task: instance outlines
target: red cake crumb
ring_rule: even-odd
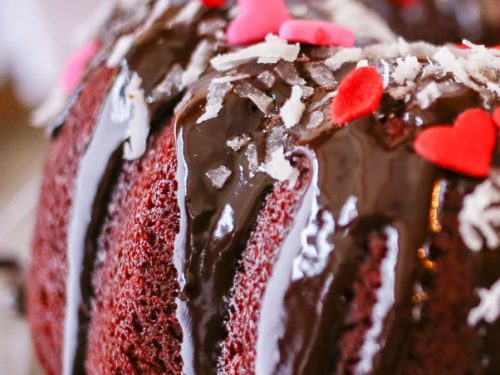
[[[175,302],[178,292],[177,273],[172,260],[174,239],[179,227],[179,214],[177,206],[175,173],[176,167],[175,142],[172,126],[168,126],[156,136],[144,157],[138,161],[126,165],[115,188],[108,215],[99,240],[99,247],[103,252],[104,262],[98,264],[94,275],[95,305],[89,335],[89,349],[87,363],[87,374],[181,374],[180,344],[182,339],[181,327],[175,317],[176,306]]]
[[[67,230],[72,203],[72,190],[80,158],[89,142],[92,130],[114,75],[114,71],[101,66],[91,74],[76,104],[70,112],[57,138],[53,141],[45,163],[32,256],[32,264],[29,274],[28,301],[29,315],[35,349],[42,365],[49,375],[60,374],[62,369],[62,355],[66,275]]]

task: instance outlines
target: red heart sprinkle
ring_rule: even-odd
[[[381,77],[377,70],[373,67],[361,67],[350,72],[341,82],[338,89],[337,95],[332,102],[331,112],[332,120],[339,125],[344,125],[348,122],[355,119],[372,113],[379,105],[383,92],[383,82]]]
[[[242,45],[257,42],[263,40],[269,33],[278,34],[282,24],[291,18],[287,8],[283,0],[265,0],[265,6],[261,0],[238,0],[240,7],[240,15],[229,25],[226,36],[230,45]]]
[[[213,8],[219,7],[224,5],[225,1],[226,0],[202,0],[203,4],[208,7]]]
[[[337,46],[352,47],[354,46],[355,38],[351,31],[347,29],[329,22],[324,21],[304,20],[291,20],[286,22],[281,26],[279,36],[284,39],[290,42],[298,42],[323,46]]]
[[[414,143],[414,149],[421,156],[432,163],[440,167],[460,173],[476,177],[486,177],[489,173],[492,155],[496,140],[496,133],[495,126],[491,117],[488,113],[480,109],[470,109],[459,115],[455,121],[454,126],[436,126],[425,130],[418,135]]]
[[[493,113],[493,120],[498,128],[500,128],[500,105],[498,108],[497,106]]]

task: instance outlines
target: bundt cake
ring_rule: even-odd
[[[28,313],[38,358],[48,374],[329,374],[495,375],[500,373],[500,150],[500,51],[466,41],[457,49],[459,28],[445,35],[427,12],[420,27],[411,26],[406,36],[426,39],[430,21],[438,30],[430,40],[454,43],[442,46],[403,40],[384,23],[388,7],[424,6],[435,1],[398,2],[378,8],[379,1],[315,0],[290,2],[239,0],[239,8],[229,1],[121,1],[111,12],[95,38],[72,58],[64,73],[61,90],[68,99],[47,128],[51,141],[42,182],[28,290]],[[485,36],[475,34],[480,41],[498,43]]]

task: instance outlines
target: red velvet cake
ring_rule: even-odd
[[[71,59],[62,82],[67,101],[47,129],[52,138],[42,183],[28,290],[28,310],[36,352],[47,374],[258,374],[358,374],[495,375],[500,373],[500,189],[500,51],[465,41],[465,48],[404,41],[389,28],[380,14],[353,0],[266,1],[240,0],[238,5],[222,1],[120,1],[91,43]],[[457,42],[458,28],[449,37],[407,34],[410,38]],[[77,88],[66,83],[79,78]],[[475,41],[496,42],[479,36]]]

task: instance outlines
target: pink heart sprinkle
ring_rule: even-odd
[[[306,20],[291,20],[284,23],[281,27],[279,35],[282,38],[290,42],[297,42],[323,46],[334,46],[353,47],[355,42],[355,37],[351,31],[338,25],[326,21]]]
[[[95,40],[91,40],[72,54],[66,62],[63,68],[61,76],[61,85],[66,94],[70,94],[77,86],[86,67],[90,60],[95,56],[99,49],[99,43]]]
[[[239,0],[240,11],[240,15],[229,25],[226,36],[230,45],[242,45],[257,42],[262,40],[270,33],[278,34],[282,24],[291,18],[287,8],[283,0],[267,0],[264,2],[261,0]]]

